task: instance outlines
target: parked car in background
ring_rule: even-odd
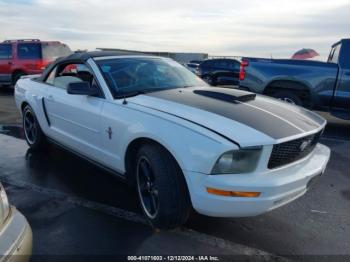
[[[209,59],[202,62],[198,67],[198,75],[209,84],[213,86],[222,85],[238,85],[239,81],[239,77],[240,63],[238,60],[225,58],[219,59]]]
[[[198,65],[202,63],[204,60],[192,60],[188,63],[197,64]]]
[[[329,111],[335,116],[346,119],[350,119],[350,39],[343,39],[332,46],[327,62],[322,62],[306,60],[282,59],[248,58],[242,58],[240,73],[240,81],[239,88],[253,92],[268,95],[285,101],[286,102],[317,110]]]
[[[233,217],[256,216],[286,204],[305,194],[313,180],[324,172],[330,156],[330,149],[318,142],[326,124],[325,119],[303,108],[294,106],[263,96],[235,89],[210,87],[198,77],[176,62],[168,58],[137,55],[128,56],[115,52],[88,52],[75,54],[57,60],[46,69],[42,76],[18,80],[15,89],[16,104],[23,117],[23,125],[26,141],[33,150],[44,148],[51,141],[95,163],[136,186],[142,210],[149,223],[154,227],[168,229],[184,224],[193,208],[201,214],[218,217]]]
[[[0,182],[0,262],[23,261],[29,261],[32,251],[32,232],[30,227],[27,221],[23,215],[14,207],[10,206],[6,193],[3,187]]]
[[[199,64],[193,63],[187,63],[185,66],[192,72],[196,74],[198,73],[198,70]]]
[[[72,53],[70,49],[67,45],[57,41],[41,41],[38,39],[22,39],[18,40],[7,40],[1,43],[0,44],[0,85],[14,85],[22,75],[40,74],[49,63],[59,57],[66,56]]]

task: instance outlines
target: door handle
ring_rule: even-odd
[[[350,76],[350,72],[346,72],[345,75]]]
[[[52,101],[54,101],[54,97],[51,95],[49,95],[47,99],[47,100]]]
[[[8,65],[12,65],[12,62],[10,61],[9,60]]]

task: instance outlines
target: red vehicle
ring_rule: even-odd
[[[18,79],[23,75],[36,74],[41,74],[47,65],[59,57],[66,56],[72,53],[72,52],[68,46],[58,41],[41,41],[38,39],[23,39],[19,40],[7,40],[1,43],[0,44],[0,85],[5,86],[14,86]]]

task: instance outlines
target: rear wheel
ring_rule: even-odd
[[[136,177],[137,189],[140,202],[143,212],[148,221],[153,227],[161,229],[171,229],[179,226],[185,223],[189,216],[191,209],[191,205],[186,183],[185,179],[178,165],[171,155],[164,149],[160,146],[155,144],[147,144],[141,147],[137,155]]]
[[[301,98],[296,94],[291,91],[280,91],[273,93],[272,96],[280,100],[290,104],[301,106],[303,105]]]
[[[32,109],[28,104],[23,110],[23,127],[26,141],[30,148],[36,150],[44,148],[46,145],[46,139],[44,134],[41,129],[33,110]]]

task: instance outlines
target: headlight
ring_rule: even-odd
[[[0,183],[0,223],[4,222],[5,220],[8,216],[10,211],[10,207],[6,192],[5,191],[2,185]]]
[[[230,151],[223,154],[217,161],[213,169],[211,174],[232,174],[247,173],[251,172],[255,170],[263,147],[248,147],[250,148],[245,148],[237,150]]]

